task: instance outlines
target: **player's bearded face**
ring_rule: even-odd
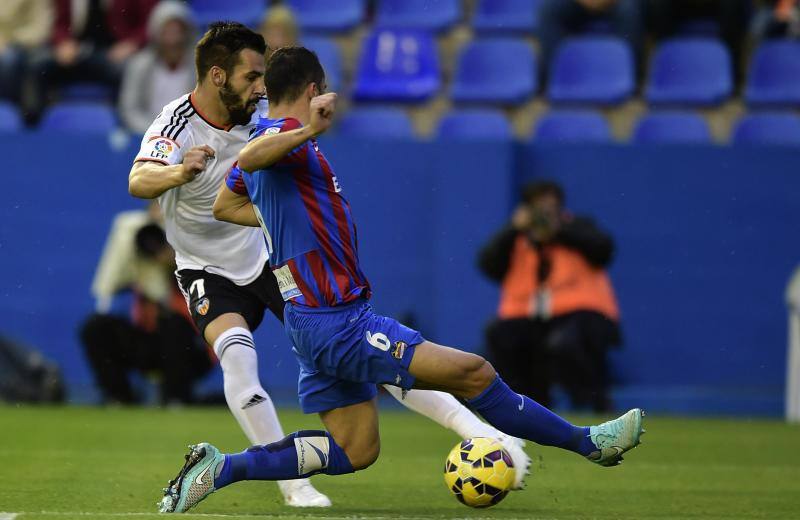
[[[220,89],[219,93],[221,101],[229,113],[230,119],[230,123],[234,125],[244,125],[249,122],[259,100],[261,96],[250,93],[247,87],[238,92],[230,83],[227,79],[225,83]]]

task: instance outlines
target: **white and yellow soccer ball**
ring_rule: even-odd
[[[450,452],[445,463],[444,477],[447,487],[459,501],[470,507],[483,508],[492,506],[500,502],[514,486],[516,470],[509,454],[498,441],[490,438],[476,437],[457,444]]]

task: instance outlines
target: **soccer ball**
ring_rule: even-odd
[[[479,508],[489,507],[502,501],[515,482],[515,469],[511,457],[498,441],[490,438],[476,437],[457,444],[450,452],[445,463],[444,476],[446,485],[459,501],[468,506]]]

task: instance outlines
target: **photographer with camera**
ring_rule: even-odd
[[[522,202],[513,214],[510,224],[496,234],[480,252],[479,267],[486,276],[502,285],[497,318],[487,327],[487,345],[490,360],[514,390],[531,396],[544,405],[549,407],[551,386],[557,382],[565,389],[574,407],[587,408],[599,412],[609,410],[607,350],[620,343],[619,313],[611,282],[605,270],[611,261],[614,247],[612,238],[589,218],[571,216],[564,208],[564,192],[558,184],[546,180],[528,185],[523,192]]]
[[[196,402],[193,387],[195,382],[207,374],[215,363],[215,358],[197,333],[190,319],[185,298],[180,291],[173,274],[175,269],[174,252],[167,242],[158,205],[154,203],[145,211],[125,211],[116,216],[93,281],[92,292],[96,299],[96,310],[81,326],[79,335],[104,403],[139,404],[142,398],[131,383],[129,375],[134,372],[159,380],[161,404],[190,404]],[[133,292],[133,303],[129,318],[112,313],[114,296],[127,291]]]

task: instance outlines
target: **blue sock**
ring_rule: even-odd
[[[280,441],[262,446],[254,446],[238,454],[225,455],[225,462],[214,483],[215,488],[219,489],[232,483],[244,480],[285,480],[303,478],[319,473],[325,473],[331,475],[350,473],[354,471],[347,455],[336,443],[329,433],[324,431],[306,431],[292,433]]]
[[[479,396],[466,401],[475,409],[491,424],[502,432],[548,446],[553,446],[569,450],[585,456],[597,449],[588,437],[589,427],[576,427],[528,397],[513,392],[498,375],[495,380]]]

